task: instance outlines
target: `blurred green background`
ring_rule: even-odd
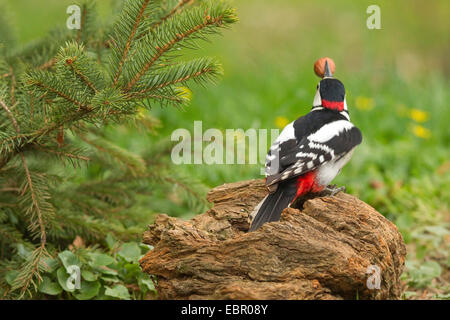
[[[336,75],[346,86],[348,104],[352,121],[363,131],[363,143],[334,183],[346,185],[347,191],[361,198],[397,224],[408,245],[407,269],[404,275],[406,298],[449,298],[450,188],[450,115],[448,111],[450,62],[450,2],[446,0],[436,1],[359,1],[235,0],[241,22],[211,43],[203,44],[200,53],[218,57],[223,62],[225,73],[223,80],[214,87],[191,87],[193,94],[191,104],[182,110],[155,107],[151,113],[162,121],[158,135],[141,133],[128,127],[108,128],[108,135],[125,147],[139,153],[156,140],[169,139],[174,129],[185,128],[192,131],[194,119],[203,121],[203,131],[209,128],[228,129],[279,128],[307,112],[311,107],[318,79],[313,72],[313,65],[317,58],[324,56],[332,57],[336,64]],[[18,25],[18,37],[21,43],[40,37],[55,25],[64,25],[67,18],[66,7],[75,1],[57,0],[10,0],[11,19]],[[173,170],[179,172],[190,181],[197,181],[209,188],[223,183],[261,177],[259,165],[205,165],[175,165]],[[164,212],[188,218],[199,212],[180,202],[175,194],[156,193],[151,200],[143,200],[150,213]],[[375,3],[381,7],[381,30],[370,30],[366,27],[367,7]],[[99,0],[99,8],[105,20],[110,12],[110,0]]]

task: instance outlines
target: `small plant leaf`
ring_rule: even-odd
[[[128,290],[125,286],[118,284],[120,285],[115,285],[114,287],[110,288],[111,287],[106,287],[105,295],[123,300],[130,300],[131,298],[130,294],[129,294]]]
[[[67,284],[67,280],[68,280],[70,276],[69,275],[64,267],[60,267],[57,271],[57,279],[59,284],[64,290],[65,291],[70,292],[74,292],[75,290],[75,288],[71,289],[68,288]]]
[[[91,259],[90,265],[94,267],[98,267],[107,266],[112,264],[116,262],[114,258],[106,254],[94,252],[92,253],[89,254],[89,255]]]
[[[76,299],[81,300],[88,300],[93,298],[98,295],[101,285],[99,281],[92,282],[86,281],[82,281],[81,284],[81,288],[73,293]]]
[[[87,281],[96,281],[98,279],[98,275],[93,272],[92,272],[88,270],[82,270],[81,274],[83,279]]]
[[[124,243],[121,248],[121,249],[118,253],[119,255],[129,262],[137,262],[141,255],[141,251],[137,243],[133,242],[128,242],[130,243]]]
[[[82,264],[76,255],[71,252],[72,251],[66,250],[58,254],[58,256],[64,266],[66,270],[70,267],[72,266],[76,266],[80,267],[83,265]]]
[[[44,276],[43,279],[38,288],[38,291],[45,294],[52,295],[59,295],[63,290],[59,284],[55,282],[54,282],[48,277]]]

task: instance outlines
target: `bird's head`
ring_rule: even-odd
[[[325,61],[325,70],[323,75],[323,79],[319,82],[313,104],[313,107],[322,107],[340,112],[347,109],[345,88],[342,82],[337,79],[333,77],[333,75],[330,70],[327,61]]]

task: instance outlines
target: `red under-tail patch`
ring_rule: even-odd
[[[316,182],[316,171],[310,171],[305,174],[298,177],[297,180],[296,187],[297,185],[297,190],[296,195],[293,201],[294,201],[299,197],[304,195],[310,192],[319,192],[323,190],[323,187],[317,185]]]
[[[333,110],[337,110],[341,112],[342,111],[344,110],[344,102],[331,101],[325,100],[322,99],[322,106],[329,109]]]

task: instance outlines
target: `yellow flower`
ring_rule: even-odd
[[[413,120],[420,123],[427,121],[429,117],[429,115],[427,112],[417,109],[413,109],[409,110],[408,116]]]
[[[413,134],[420,138],[425,139],[427,139],[431,137],[431,131],[428,129],[420,125],[416,125],[412,127]]]
[[[358,109],[366,111],[372,110],[374,108],[375,104],[374,100],[375,99],[362,96],[358,96],[355,101],[355,105]]]
[[[275,121],[275,125],[279,128],[284,128],[288,123],[289,125],[289,120],[285,117],[281,116],[277,116],[279,117],[276,117]]]

